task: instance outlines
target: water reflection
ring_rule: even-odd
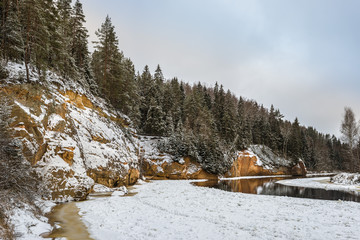
[[[305,198],[319,199],[330,200],[339,200],[360,202],[360,196],[358,192],[349,192],[333,190],[319,189],[315,189],[302,187],[298,187],[288,186],[276,183],[277,181],[287,179],[278,177],[280,178],[264,178],[242,179],[236,180],[210,181],[193,183],[196,184],[194,185],[207,187],[216,188],[227,191],[235,192],[239,192],[253,194],[270,195],[283,196]]]

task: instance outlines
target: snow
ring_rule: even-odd
[[[360,174],[342,173],[339,174],[331,178],[331,182],[339,184],[352,185],[357,185],[360,189]]]
[[[311,178],[291,179],[281,180],[277,182],[277,183],[290,186],[302,187],[313,188],[321,189],[334,190],[345,191],[349,191],[353,192],[357,194],[360,194],[360,186],[358,185],[334,184],[336,183],[330,183],[330,177],[319,177],[315,178]]]
[[[128,174],[129,168],[138,168],[138,141],[133,134],[136,130],[128,126],[122,126],[118,121],[114,121],[110,118],[121,119],[131,122],[128,117],[113,109],[105,100],[93,95],[88,88],[77,81],[66,80],[48,70],[42,78],[30,67],[30,79],[31,84],[27,84],[25,65],[9,62],[6,67],[10,75],[6,80],[4,86],[9,87],[16,85],[23,84],[31,90],[36,86],[36,95],[42,97],[34,102],[15,97],[12,106],[21,109],[19,116],[14,116],[14,128],[29,155],[39,154],[40,146],[47,150],[37,161],[34,168],[53,192],[60,193],[54,195],[53,202],[61,202],[74,200],[70,193],[90,188],[95,184],[93,179],[86,174],[91,170],[108,170],[113,173],[114,177],[121,178]],[[39,232],[43,231],[47,225],[40,224],[44,219],[37,219],[29,210],[18,208],[14,213],[13,220],[18,227],[16,231],[24,234],[24,239],[36,239]],[[77,100],[82,101],[83,94],[94,105],[93,109],[77,105],[77,102],[69,98],[75,96]],[[113,190],[115,195],[124,195],[127,190],[122,188]],[[62,154],[66,152],[73,152],[73,158],[69,157],[66,163]],[[25,124],[22,119],[26,119]]]
[[[77,203],[82,218],[88,227],[91,236],[96,239],[211,239],[359,239],[360,204],[353,202],[318,200],[262,195],[256,195],[228,192],[216,189],[193,186],[189,180],[177,181],[156,181],[136,186],[137,195],[130,197],[113,197],[97,199]]]
[[[91,188],[95,182],[86,174],[90,170],[106,169],[114,172],[114,176],[124,177],[130,168],[138,168],[138,140],[131,134],[137,131],[129,127],[124,127],[110,118],[122,118],[129,122],[128,117],[114,110],[102,99],[93,95],[90,91],[76,81],[65,80],[61,77],[49,71],[46,72],[45,77],[40,79],[37,73],[30,68],[30,81],[37,84],[37,94],[42,97],[38,102],[25,101],[21,99],[14,99],[13,106],[22,109],[20,120],[14,127],[15,131],[21,132],[20,139],[27,151],[33,155],[37,154],[41,146],[46,145],[46,152],[34,167],[45,181],[52,184],[51,189],[61,192],[67,192],[82,187]],[[5,83],[8,85],[25,83],[25,65],[10,62],[6,67],[10,74]],[[92,109],[77,105],[74,97],[81,101],[84,94],[94,105]],[[73,152],[73,158],[66,163],[61,155],[66,152]],[[25,126],[21,118],[31,119],[35,126]],[[57,202],[72,200],[72,197],[59,195]],[[33,134],[35,127],[37,132],[37,137]]]
[[[174,162],[174,156],[171,155],[167,153],[161,152],[158,148],[159,143],[163,141],[167,141],[167,137],[149,136],[139,136],[140,138],[139,142],[140,148],[140,153],[142,156],[143,160],[147,162],[150,165],[155,165],[157,173],[162,173],[164,172],[163,165],[164,163],[168,163],[169,165]],[[194,166],[190,166],[189,171],[190,169],[190,174],[195,172],[199,170],[195,165]],[[184,164],[186,162],[185,161],[182,157],[179,161],[180,164]],[[174,172],[176,171],[172,172],[175,174],[181,172]]]
[[[23,240],[31,240],[44,239],[40,235],[44,233],[51,232],[52,226],[48,223],[48,219],[43,216],[36,216],[29,205],[23,205],[23,206],[12,209],[11,219],[11,223],[15,226],[15,233],[19,235],[16,239]],[[50,212],[50,211],[54,204],[49,201],[43,201],[42,199],[41,203],[36,204],[41,207],[42,211],[46,213]]]
[[[113,192],[114,190],[101,184],[95,184],[93,187],[93,191],[97,193]]]
[[[17,101],[14,101],[14,103],[20,107],[23,111],[33,119],[38,122],[40,123],[44,118],[45,117],[46,109],[44,106],[41,106],[41,112],[40,116],[35,116],[37,115],[32,114],[30,108],[25,106]]]
[[[139,136],[140,138],[140,148],[142,153],[145,160],[158,160],[155,162],[151,161],[147,161],[151,164],[155,164],[159,166],[166,162],[168,163],[172,163],[173,161],[173,156],[169,154],[160,152],[158,149],[158,146],[159,142],[166,140],[166,137],[148,136]],[[182,160],[180,164],[182,164],[186,161]]]
[[[265,169],[271,170],[277,167],[283,166],[290,167],[294,165],[293,161],[280,157],[274,153],[272,151],[269,147],[262,145],[251,145],[248,150],[244,151],[251,157],[255,156],[257,158],[256,165],[263,167]]]
[[[65,122],[65,120],[59,115],[54,113],[50,115],[48,119],[48,128],[53,129],[61,122]]]

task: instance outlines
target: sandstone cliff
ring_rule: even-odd
[[[273,153],[270,148],[265,146],[253,145],[248,150],[240,151],[238,155],[237,159],[235,159],[231,168],[225,175],[225,177],[255,176],[280,175],[286,175],[305,176],[307,172],[306,168],[303,161],[299,160],[298,162],[280,157]]]
[[[157,146],[162,139],[161,137],[142,136],[140,140],[140,152],[143,175],[152,179],[218,179],[217,175],[211,174],[202,169],[200,164],[195,161],[188,156],[184,157],[177,161],[174,161],[175,157],[166,153],[160,152]],[[224,174],[224,177],[230,178],[244,176],[257,176],[280,175],[291,175],[302,176],[306,175],[306,169],[304,164],[301,160],[297,162],[287,159],[278,156],[265,146],[253,145],[248,150],[240,151],[237,156],[228,172]]]
[[[99,183],[110,187],[134,184],[139,176],[139,171],[137,151],[138,142],[137,138],[133,136],[134,130],[129,127],[129,118],[111,109],[103,99],[95,96],[81,84],[60,78],[49,71],[42,81],[36,73],[32,72],[31,82],[18,81],[24,77],[24,66],[17,64],[9,64],[10,77],[1,82],[0,99],[10,106],[12,119],[10,126],[14,131],[14,136],[23,143],[23,152],[26,158],[32,165],[51,190],[51,198],[55,201],[60,201],[76,199],[84,199],[95,183]]]

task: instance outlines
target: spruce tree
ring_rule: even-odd
[[[289,141],[288,151],[292,157],[297,158],[301,157],[302,142],[301,141],[301,130],[298,119],[296,117],[291,128],[291,132],[290,136]]]
[[[161,106],[158,105],[155,99],[152,99],[149,105],[149,109],[147,114],[147,118],[145,124],[145,130],[146,134],[155,135],[160,136],[164,134],[166,129],[166,124],[164,120],[164,114],[162,110]]]
[[[118,46],[118,39],[115,32],[115,28],[112,24],[111,20],[109,16],[107,16],[104,23],[101,26],[96,32],[97,38],[98,36],[98,41],[95,41],[95,50],[92,56],[92,63],[91,63],[95,79],[99,85],[100,89],[104,96],[110,97],[111,93],[112,85],[117,77],[116,74],[120,72],[119,69],[121,61],[122,55],[119,51]]]
[[[150,91],[152,87],[152,76],[149,69],[147,65],[146,65],[142,73],[137,82],[138,82],[138,86],[140,98],[140,128],[143,132],[145,128],[144,125],[147,119],[147,114],[149,110],[149,105],[151,101]]]
[[[46,9],[42,1],[38,0],[23,0],[20,5],[21,23],[23,27],[23,37],[25,45],[24,46],[24,60],[26,68],[26,72],[27,80],[31,79],[30,76],[29,64],[35,65],[39,73],[47,67],[48,59],[48,49],[50,38],[46,23]]]
[[[62,73],[64,77],[73,77],[76,69],[75,62],[74,58],[72,56],[71,51],[73,39],[72,36],[72,20],[73,10],[71,6],[71,0],[57,0],[57,7],[59,15],[59,30],[61,38],[60,39],[62,47],[59,58],[60,60],[60,68]]]
[[[82,72],[86,72],[87,67],[87,60],[89,52],[88,49],[88,42],[87,40],[88,36],[88,32],[84,25],[86,21],[85,20],[85,14],[84,16],[82,5],[79,0],[76,0],[74,7],[73,13],[70,21],[72,29],[71,54],[72,58],[73,58],[78,69]]]
[[[224,102],[224,112],[222,121],[223,133],[223,137],[226,141],[228,143],[232,143],[235,139],[236,131],[235,126],[236,128],[236,107],[234,103],[232,94],[231,94],[230,90],[228,90],[225,97]]]

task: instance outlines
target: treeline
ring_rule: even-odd
[[[141,73],[135,73],[133,64],[129,58],[125,58],[118,46],[118,40],[111,20],[108,16],[96,33],[99,39],[96,43],[96,49],[92,56],[91,64],[96,82],[97,82],[104,97],[108,98],[113,105],[130,116],[140,134],[169,137],[160,145],[161,149],[178,157],[191,156],[201,163],[207,171],[217,173],[226,171],[230,165],[236,151],[244,149],[252,144],[262,144],[268,146],[275,152],[281,155],[295,160],[302,159],[311,170],[351,170],[351,163],[349,156],[348,144],[344,144],[334,136],[321,134],[314,128],[301,126],[297,118],[292,122],[285,120],[279,110],[271,106],[270,110],[254,101],[236,97],[229,90],[225,91],[223,86],[217,84],[213,87],[208,87],[199,83],[192,86],[175,78],[166,80],[159,65],[153,74],[147,65]]]
[[[89,66],[90,62],[87,37],[88,37],[88,30],[84,27],[85,19],[81,3],[77,0],[72,7],[71,0],[1,0],[0,5],[1,32],[0,33],[0,53],[2,58],[5,62],[12,61],[21,62],[25,63],[26,71],[26,78],[29,82],[30,76],[30,67],[32,67],[43,77],[45,70],[51,70],[60,73],[64,78],[81,79],[89,79],[90,75],[90,70]]]
[[[141,133],[149,135],[168,136],[169,140],[163,144],[162,149],[180,157],[186,155],[194,156],[199,162],[203,163],[205,168],[211,172],[225,171],[229,165],[236,151],[245,149],[252,144],[266,145],[279,155],[296,160],[302,159],[310,170],[351,170],[351,163],[349,158],[348,144],[343,144],[334,136],[321,134],[314,128],[301,126],[297,118],[292,122],[285,120],[280,111],[272,106],[269,110],[255,101],[236,97],[228,89],[225,93],[223,86],[217,84],[213,87],[208,87],[199,83],[191,86],[174,78],[170,80],[163,80],[160,67],[158,66],[153,77],[146,66],[141,75],[136,77],[138,83],[140,119],[138,128]]]
[[[268,109],[254,101],[234,96],[229,90],[225,90],[222,85],[206,86],[201,83],[190,85],[175,78],[169,80],[164,78],[159,65],[153,74],[146,65],[142,73],[137,73],[131,60],[120,51],[118,39],[109,16],[96,32],[98,39],[95,43],[95,51],[91,56],[88,50],[88,30],[84,27],[85,19],[81,3],[77,0],[74,4],[69,0],[2,0],[0,4],[1,24],[0,53],[4,62],[11,61],[24,62],[27,70],[27,80],[29,80],[29,68],[33,68],[41,74],[46,70],[55,71],[66,79],[74,79],[91,86],[91,90],[107,99],[116,108],[129,116],[140,134],[167,136],[160,148],[178,157],[191,156],[201,163],[210,172],[218,173],[226,171],[230,165],[236,151],[244,149],[252,144],[262,144],[268,146],[277,153],[289,158],[304,160],[310,170],[353,170],[354,155],[353,150],[360,147],[349,147],[349,143],[344,144],[336,137],[320,133],[314,128],[301,126],[297,118],[292,122],[285,120],[280,111],[272,106]]]

